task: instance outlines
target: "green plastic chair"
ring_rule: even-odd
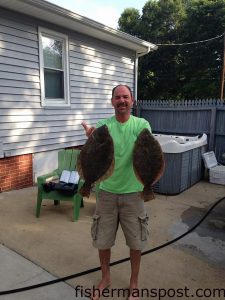
[[[55,177],[59,178],[63,170],[67,170],[72,171],[76,170],[76,166],[77,158],[80,152],[80,150],[70,149],[68,150],[60,150],[58,153],[58,168],[47,174],[38,177],[37,180],[38,186],[38,190],[36,210],[36,215],[37,219],[40,215],[40,212],[43,199],[49,199],[54,200],[54,205],[60,204],[60,201],[73,201],[73,221],[77,221],[79,217],[80,207],[83,207],[83,199],[79,192],[80,188],[83,186],[84,181],[80,179],[78,185],[78,192],[72,196],[66,196],[61,194],[57,191],[52,191],[48,192],[44,191],[43,186],[43,182],[44,184],[48,178]]]

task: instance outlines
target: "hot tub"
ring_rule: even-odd
[[[166,165],[164,174],[159,181],[154,186],[154,191],[163,194],[173,195],[174,194],[178,194],[191,186],[201,180],[204,174],[204,168],[202,158],[202,153],[207,152],[207,137],[205,133],[199,136],[178,136],[172,135],[154,134],[154,136],[159,142],[162,148],[165,158]]]

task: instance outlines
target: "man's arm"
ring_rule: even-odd
[[[83,127],[85,131],[87,137],[88,137],[92,134],[95,129],[95,127],[91,127],[87,125],[87,123],[83,121],[81,124]]]

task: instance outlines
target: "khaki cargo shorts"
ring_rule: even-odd
[[[141,250],[145,247],[149,233],[148,230],[148,217],[145,210],[144,201],[140,197],[139,193],[119,194],[115,194],[100,190],[99,195],[99,199],[96,207],[96,211],[93,217],[93,223],[91,229],[91,233],[93,241],[93,246],[99,249],[110,249],[115,243],[116,235],[119,224],[121,225],[126,241],[128,247],[135,250]]]

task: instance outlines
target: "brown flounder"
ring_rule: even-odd
[[[112,175],[114,168],[114,146],[112,138],[110,134],[106,125],[96,128],[89,138],[88,138],[79,155],[77,165],[77,169],[80,176],[82,178],[86,181],[80,191],[83,196],[89,197],[91,188],[93,187],[93,185],[102,181]]]
[[[159,143],[153,136],[148,129],[144,129],[138,136],[134,146],[133,157],[133,165],[135,174],[138,179],[144,186],[141,196],[144,200],[144,201],[148,201],[154,199],[154,195],[152,187],[160,178],[163,174],[165,166],[165,162],[163,153],[161,147]]]

